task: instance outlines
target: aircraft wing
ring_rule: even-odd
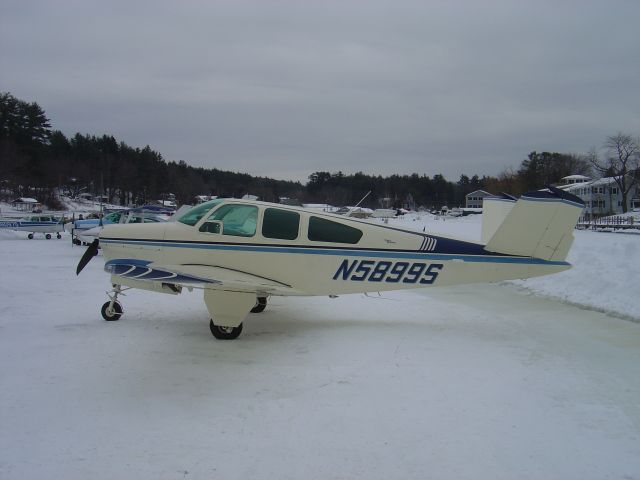
[[[281,290],[292,291],[292,286],[268,278],[262,277],[236,270],[221,267],[205,265],[169,265],[165,267],[183,276],[206,279],[213,282],[213,285],[207,285],[210,288],[239,291],[257,291],[274,293]]]
[[[134,286],[138,288],[144,288],[142,284],[146,283],[155,290],[163,284],[241,292],[253,292],[265,294],[294,294],[293,288],[289,285],[268,278],[262,277],[236,270],[210,265],[188,264],[168,265],[130,259],[109,260],[105,265],[105,270],[115,276],[119,277],[124,285]]]

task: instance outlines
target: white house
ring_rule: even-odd
[[[558,187],[581,198],[585,203],[585,213],[594,216],[617,214],[623,213],[622,198],[622,193],[616,182],[614,177],[606,177],[597,180],[593,180],[576,183],[567,183]],[[640,208],[640,190],[636,184],[627,195],[627,211],[632,210],[634,208]]]
[[[561,179],[562,185],[569,185],[588,182],[592,180],[592,178],[584,175],[569,175],[571,176],[566,176]]]
[[[465,197],[466,208],[482,208],[483,204],[483,198],[493,195],[483,190],[477,190],[467,194]]]
[[[24,197],[20,197],[11,202],[12,205],[15,209],[23,211],[32,211],[40,208],[43,205],[34,198]]]

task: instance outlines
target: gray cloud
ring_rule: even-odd
[[[0,89],[43,105],[55,127],[65,132],[110,133],[134,146],[149,144],[170,160],[184,160],[192,164],[284,178],[304,179],[315,170],[380,173],[441,173],[454,181],[461,173],[496,174],[507,166],[516,166],[532,149],[583,152],[619,130],[640,135],[640,59],[637,29],[640,4],[631,1],[477,2],[358,1],[332,2],[246,0],[221,2],[4,2],[0,7]]]

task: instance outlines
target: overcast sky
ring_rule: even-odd
[[[189,164],[305,181],[310,173],[320,170],[382,174],[417,172],[457,180],[461,173],[495,175],[508,167],[517,167],[531,150],[581,153],[601,145],[606,136],[620,131],[640,136],[640,1],[564,1],[426,1],[268,1],[56,1],[0,0],[0,90],[42,105],[54,127],[69,136],[75,133],[110,134],[132,146],[150,145],[168,160],[184,160]]]

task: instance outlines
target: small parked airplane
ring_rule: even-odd
[[[126,289],[137,288],[171,294],[194,288],[203,289],[206,307],[211,316],[210,330],[217,339],[237,339],[248,313],[264,311],[269,296],[289,296],[335,295],[526,278],[560,272],[571,267],[565,260],[573,240],[572,231],[584,205],[580,198],[549,186],[546,190],[527,193],[517,200],[509,196],[485,198],[481,244],[341,216],[274,204],[236,199],[218,199],[193,207],[174,222],[130,225],[107,225],[84,254],[77,267],[78,274],[102,246],[113,289],[101,311],[104,320],[118,320],[124,311],[117,297]]]
[[[164,221],[173,213],[172,209],[156,205],[143,205],[145,206],[129,209],[122,209],[109,213],[102,218],[81,219],[75,220],[67,226],[71,233],[72,243],[79,246],[83,243],[89,243],[97,237],[97,232],[101,230],[104,225],[112,224],[133,223],[147,223],[160,221]]]
[[[61,232],[64,231],[64,225],[62,220],[47,214],[33,214],[20,219],[4,219],[0,220],[0,228],[18,231],[24,231],[29,232],[28,236],[29,240],[34,238],[34,233],[44,233],[46,239],[51,239],[51,234],[56,232],[57,239],[61,238]]]

